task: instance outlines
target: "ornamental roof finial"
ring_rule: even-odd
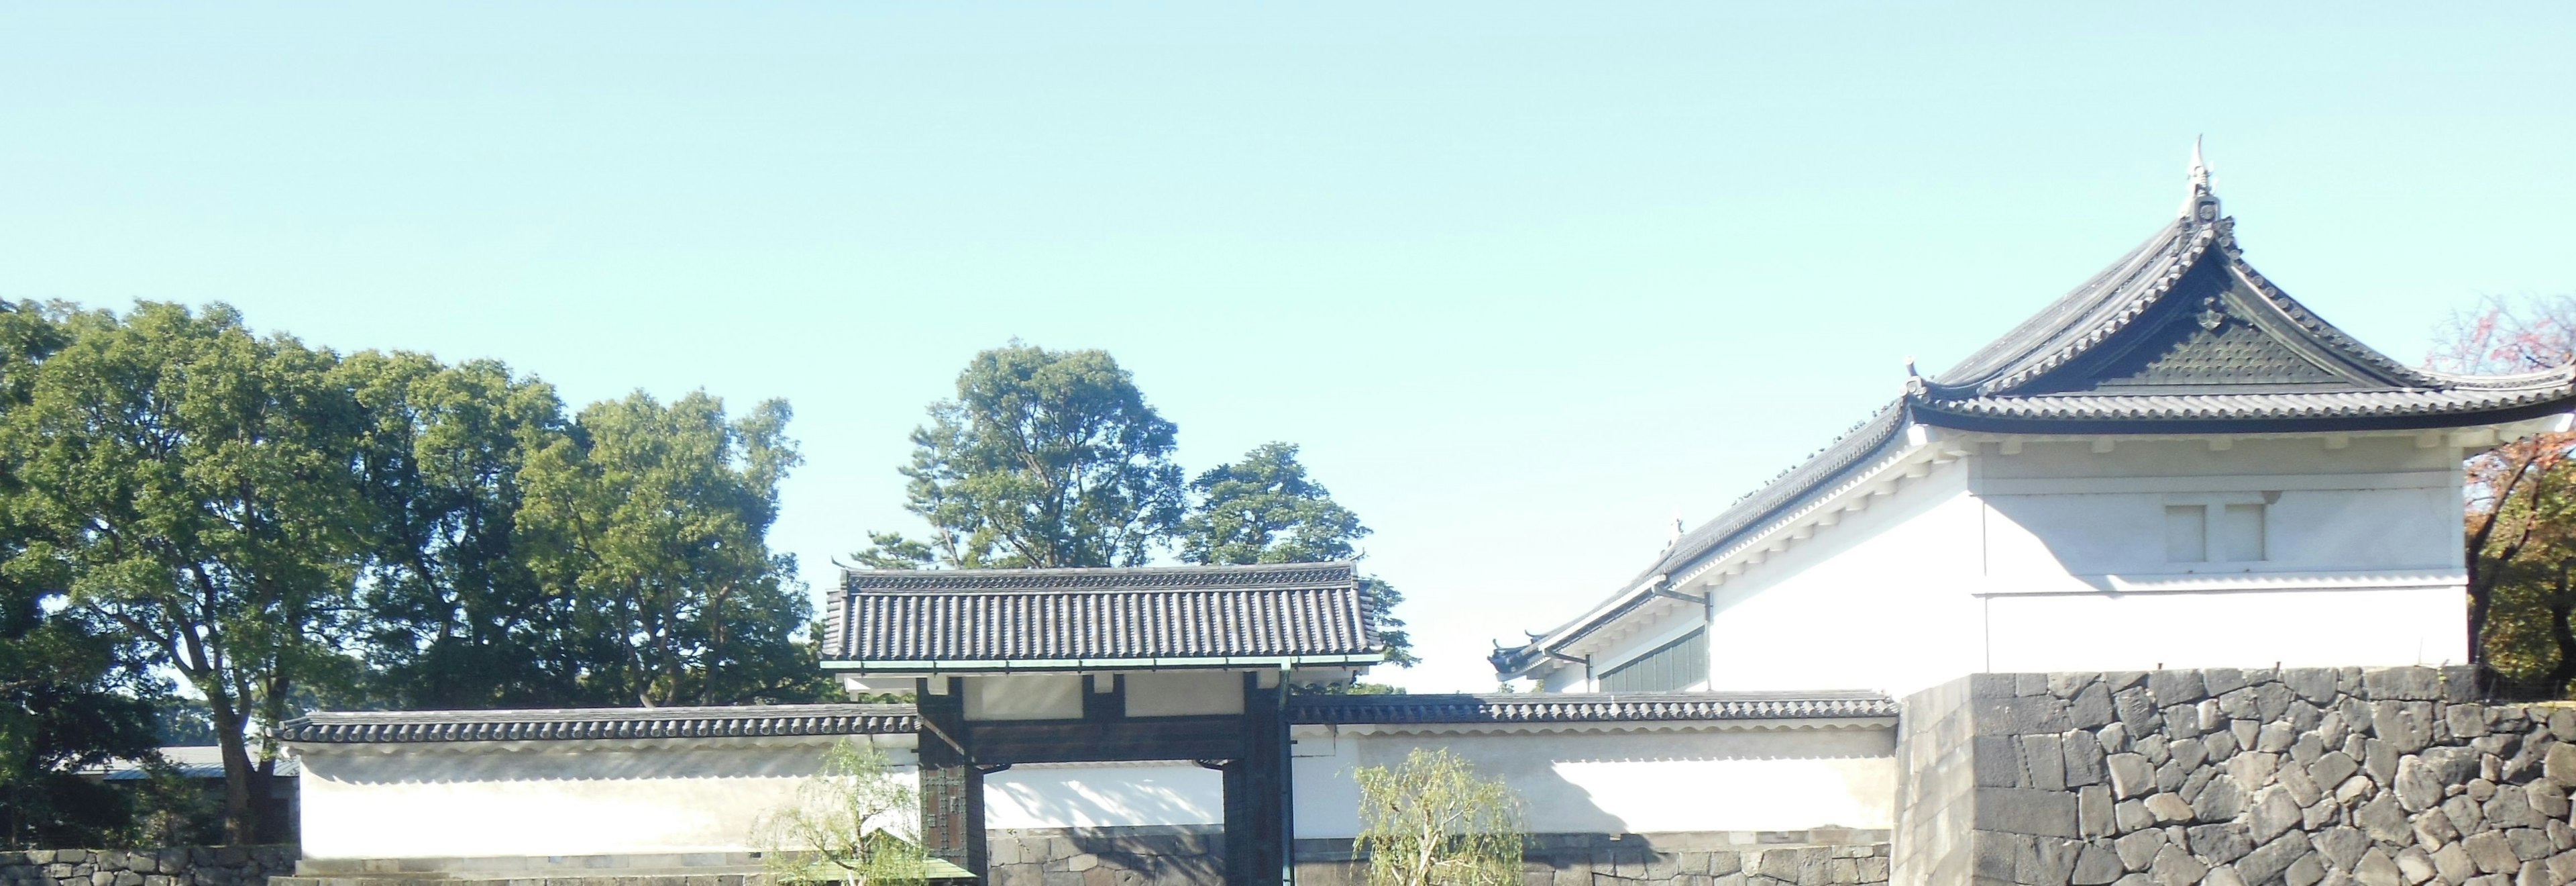
[[[2201,136],[2195,135],[2191,161],[2188,173],[2190,191],[2180,213],[2188,223],[2197,225],[2217,222],[2220,214],[2219,202],[2213,191],[2211,170],[2203,155]]]

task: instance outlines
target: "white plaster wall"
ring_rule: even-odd
[[[789,803],[799,783],[814,774],[826,749],[823,744],[714,739],[682,742],[647,741],[586,744],[361,746],[302,752],[302,851],[313,859],[440,858],[757,851],[754,822]],[[901,779],[917,779],[910,736],[878,737]]]
[[[2244,438],[2213,451],[2208,439],[2121,439],[2106,454],[2086,441],[2027,440],[2010,456],[1995,441],[1919,478],[1713,587],[1694,581],[1686,593],[1714,592],[1709,690],[1875,689],[1900,696],[1973,672],[2206,666],[2442,664],[2466,659],[2458,595],[2462,587],[2460,451],[2405,436]],[[2167,505],[2265,503],[2265,560],[2169,564],[2164,547]],[[1574,651],[1592,656],[1596,674],[1682,634],[1701,622],[1697,608],[1658,602]],[[1540,682],[1547,691],[1585,691],[1583,667],[1553,669]]]
[[[998,829],[1222,824],[1223,818],[1223,784],[1220,772],[1186,763],[1165,764],[1040,766],[1022,765],[985,777],[986,827]]]
[[[1967,462],[1953,462],[1878,499],[1867,510],[1853,513],[1715,589],[1716,616],[1710,625],[1711,690],[1875,689],[1899,696],[1983,669],[1981,610],[1973,596],[1981,581],[1978,537],[1982,507],[1967,494]],[[1621,659],[1605,654],[1595,659],[1600,670]],[[1653,647],[1640,645],[1620,652],[1630,656]]]
[[[1989,671],[2094,670],[2229,666],[2377,666],[2464,662],[2461,478],[2456,449],[2419,447],[2409,437],[2354,437],[2337,450],[2325,437],[2246,439],[2220,452],[2197,439],[2122,441],[2105,455],[2082,442],[2035,442],[2009,457],[1990,444],[1976,459],[1974,490],[1986,508],[1983,531],[1985,630]],[[2167,561],[2163,523],[2166,506],[2265,502],[2265,557],[2261,561],[2178,563]]]
[[[1541,833],[1644,833],[1706,831],[1782,831],[1829,827],[1892,828],[1895,772],[1893,730],[1878,728],[1713,731],[1504,733],[1375,733],[1300,726],[1292,760],[1296,837],[1347,838],[1358,834],[1359,793],[1352,773],[1358,768],[1398,766],[1414,748],[1444,748],[1472,762],[1479,774],[1502,778],[1521,796],[1528,830]]]
[[[1242,714],[1244,709],[1244,682],[1243,671],[1178,670],[1158,672],[1132,672],[1124,675],[1125,713],[1131,717],[1152,717]]]

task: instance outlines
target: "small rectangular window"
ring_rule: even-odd
[[[2188,506],[2168,506],[2165,510],[2165,537],[2168,562],[2183,563],[2205,562],[2207,558],[2206,532],[2207,510],[2205,506],[2192,505]]]
[[[2265,560],[2265,506],[2259,504],[2225,505],[2214,540],[2225,562],[2255,562]]]

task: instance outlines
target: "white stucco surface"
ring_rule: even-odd
[[[1295,832],[1299,838],[1347,838],[1358,834],[1359,793],[1352,774],[1359,767],[1399,765],[1415,748],[1446,748],[1471,762],[1480,774],[1501,778],[1522,796],[1528,830],[1544,833],[1656,833],[1704,831],[1789,831],[1831,827],[1882,829],[1892,827],[1895,771],[1893,730],[1878,728],[1625,732],[1388,733],[1299,726],[1293,765]]]
[[[1224,805],[1221,773],[1188,763],[1171,764],[1042,766],[1020,765],[985,778],[986,827],[996,829],[1222,824]]]
[[[455,858],[755,851],[754,822],[789,803],[799,783],[814,774],[826,747],[817,743],[749,738],[581,743],[363,745],[302,752],[302,849],[313,859]],[[878,737],[899,778],[916,779],[910,736]]]
[[[1689,577],[1679,593],[1710,596],[1709,608],[1656,599],[1564,649],[1592,663],[1558,665],[1540,679],[1548,691],[1587,691],[1588,679],[1703,624],[1709,632],[1710,690],[1874,689],[1901,696],[1971,673],[2300,664],[2342,666],[2434,665],[2464,662],[2461,451],[2442,437],[2411,433],[2265,437],[2080,438],[1934,437],[1877,477],[1755,543],[1719,570]],[[2178,558],[2168,543],[2173,511],[2207,515],[2205,559]],[[2246,515],[2254,515],[2255,556],[2242,556]]]

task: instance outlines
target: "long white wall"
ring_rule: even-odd
[[[310,859],[465,858],[758,851],[754,823],[790,803],[798,786],[815,773],[825,750],[822,744],[764,739],[707,739],[586,743],[531,743],[509,746],[475,743],[307,748],[302,754],[302,852]],[[877,737],[901,779],[916,779],[911,736]]]
[[[1480,774],[1501,778],[1521,795],[1527,829],[1540,833],[1656,833],[1722,831],[1790,831],[1832,827],[1882,829],[1892,827],[1895,771],[1893,730],[1880,728],[1624,732],[1397,733],[1298,726],[1292,761],[1296,837],[1349,839],[1359,832],[1359,794],[1353,774],[1360,767],[1396,767],[1416,748],[1446,749],[1469,761]]]
[[[1222,824],[1224,815],[1222,773],[1187,763],[1182,764],[1018,766],[985,777],[986,828],[1005,829]]]

